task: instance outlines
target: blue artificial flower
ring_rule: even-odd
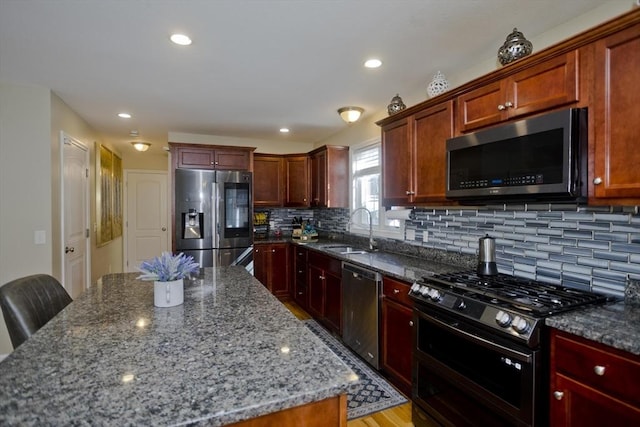
[[[148,261],[143,261],[138,269],[143,273],[137,279],[163,282],[172,281],[189,277],[194,273],[197,273],[199,269],[199,264],[195,262],[193,256],[187,256],[183,253],[174,256],[171,252],[163,252],[161,256]]]

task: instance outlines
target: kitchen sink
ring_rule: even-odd
[[[364,249],[357,247],[350,246],[344,245],[340,245],[342,246],[328,246],[324,247],[324,249],[344,255],[351,254],[363,254],[368,253],[368,251]]]

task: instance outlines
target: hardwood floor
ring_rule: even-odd
[[[408,403],[362,417],[348,421],[347,427],[413,427],[411,420],[411,400]],[[283,301],[283,303],[298,319],[303,320],[309,319],[312,317],[293,301]]]

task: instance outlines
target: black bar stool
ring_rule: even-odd
[[[14,350],[49,321],[73,300],[56,278],[42,273],[13,280],[0,287],[0,304]]]

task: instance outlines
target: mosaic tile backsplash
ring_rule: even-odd
[[[536,204],[532,205],[502,205],[478,208],[417,208],[412,211],[410,220],[405,221],[405,238],[403,243],[409,247],[431,249],[472,256],[477,254],[479,238],[487,234],[496,239],[496,255],[499,272],[537,280],[601,292],[623,297],[627,280],[640,280],[640,216],[637,208],[581,207],[562,205]],[[348,221],[349,209],[271,209],[271,219],[285,231],[293,216],[301,216],[321,224],[320,231],[343,233]]]

